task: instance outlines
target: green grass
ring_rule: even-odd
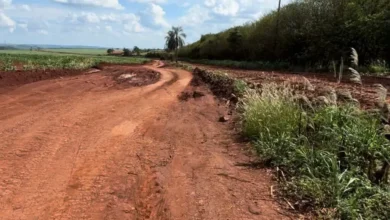
[[[149,59],[137,57],[126,57],[104,56],[77,55],[61,54],[33,51],[17,51],[21,53],[12,52],[10,53],[0,53],[0,70],[5,71],[11,71],[21,68],[25,70],[42,69],[84,69],[89,68],[95,66],[100,63],[130,64],[140,64],[149,61]]]
[[[0,55],[3,54],[47,54],[47,52],[39,51],[22,50],[21,50],[0,50]]]
[[[244,61],[222,60],[204,60],[206,59],[198,60],[187,59],[179,58],[182,60],[187,62],[200,64],[209,65],[213,65],[217,66],[233,68],[249,70],[286,70],[290,69],[290,65],[286,62],[273,62],[251,61]]]
[[[307,111],[296,102],[292,90],[287,86],[278,86],[274,84],[263,84],[261,92],[247,91],[240,103],[239,108],[242,115],[242,132],[253,141],[254,148],[261,159],[268,165],[279,168],[278,174],[281,181],[282,191],[297,208],[303,210],[315,210],[319,218],[332,219],[387,219],[390,215],[390,190],[388,180],[388,172],[381,176],[377,174],[390,162],[390,142],[383,136],[378,116],[368,114],[352,106],[336,106],[316,107],[312,110]]]

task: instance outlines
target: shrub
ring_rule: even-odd
[[[386,62],[386,61],[377,60],[377,61],[371,63],[368,68],[369,73],[376,75],[380,75],[379,76],[388,74],[390,71]]]
[[[114,51],[115,50],[111,48],[107,50],[107,54],[112,54]]]
[[[122,55],[127,56],[131,56],[132,55],[132,51],[130,49],[124,48],[123,51],[124,54]]]

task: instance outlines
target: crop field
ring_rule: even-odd
[[[127,64],[140,64],[148,61],[149,60],[144,58],[122,57],[100,56],[74,55],[64,54],[50,54],[45,52],[33,51],[24,51],[21,53],[17,53],[14,51],[11,53],[0,53],[0,70],[3,71],[28,70],[43,69],[43,70],[52,69],[86,69],[97,65],[100,63]]]
[[[107,50],[105,49],[81,49],[77,48],[73,49],[72,48],[68,49],[45,49],[42,51],[47,52],[59,53],[76,54],[93,55],[105,55],[107,54]]]

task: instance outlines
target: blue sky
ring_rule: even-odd
[[[190,43],[199,39],[202,34],[213,33],[247,22],[254,21],[266,13],[277,8],[278,0],[0,0],[0,41],[15,44],[46,44],[79,45],[110,47],[129,47],[138,46],[144,48],[162,48],[164,44],[164,36],[171,26],[182,26],[188,36],[185,42]],[[282,0],[284,5],[293,0]]]

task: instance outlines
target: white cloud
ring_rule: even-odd
[[[162,7],[156,4],[152,3],[150,3],[146,10],[145,10],[140,13],[141,15],[141,22],[147,26],[155,28],[158,27],[162,27],[166,28],[170,26],[168,22],[166,21],[164,17],[166,13]]]
[[[208,7],[212,8],[212,11],[217,14],[219,15],[228,16],[236,16],[240,9],[240,4],[235,0],[217,0],[219,1],[213,0],[205,0],[204,4]]]
[[[107,24],[104,26],[105,30],[110,31],[108,30],[114,31],[114,29],[123,29],[130,33],[135,32],[135,33],[142,32],[146,30],[140,23],[140,17],[136,15],[131,13],[123,14],[99,14],[88,12],[82,12],[81,14],[71,13],[64,19],[65,23],[64,22],[63,26],[69,26],[64,28],[64,30],[77,31],[82,31],[84,26],[84,29],[90,28],[89,26],[92,24]],[[120,33],[120,31],[117,32]]]
[[[168,1],[166,0],[128,0],[131,2],[146,3],[154,3],[158,4],[165,3]]]
[[[44,35],[48,35],[50,33],[46,30],[38,30],[37,33],[40,34]]]
[[[113,32],[113,30],[111,26],[107,25],[106,27],[105,25],[105,30],[111,32]],[[100,29],[100,28],[99,27],[99,29]]]
[[[26,11],[31,11],[31,9],[29,5],[23,4],[25,5],[21,5],[21,8]]]
[[[12,0],[0,0],[0,9],[3,9],[11,5],[12,4]]]
[[[15,28],[16,23],[10,18],[6,15],[0,11],[0,28],[7,28],[11,31],[9,32],[13,32]]]
[[[28,24],[24,23],[21,23],[17,25],[18,27],[26,31],[28,31]]]
[[[80,5],[89,6],[100,7],[109,8],[120,9],[124,9],[124,7],[120,4],[118,0],[52,0],[59,3],[75,5]]]
[[[122,17],[122,21],[121,21],[126,32],[133,32],[138,33],[146,31],[146,30],[140,23],[140,17],[137,16],[133,14],[127,14],[123,16]]]
[[[211,19],[208,9],[205,8],[200,6],[201,5],[195,5],[188,9],[184,16],[179,19],[181,25],[184,26],[195,26],[203,23],[206,21]]]
[[[75,23],[81,24],[96,23],[100,23],[100,19],[95,13],[87,12],[82,12],[82,13],[78,15],[79,14],[74,14],[74,13],[69,15],[68,17],[70,21],[70,22]]]

